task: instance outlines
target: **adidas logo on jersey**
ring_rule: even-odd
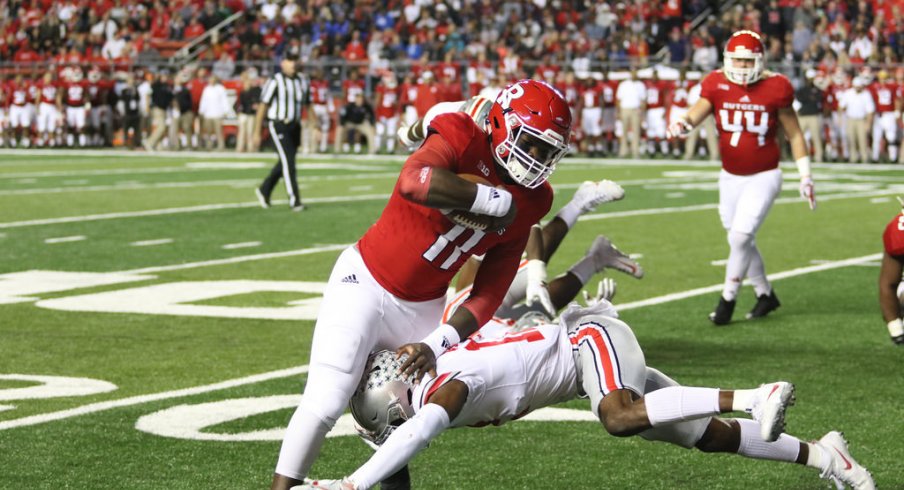
[[[750,98],[746,95],[745,95],[738,101],[744,103],[748,103],[750,102]]]
[[[358,281],[355,274],[353,274],[343,278],[341,281],[342,283],[357,284],[358,284]]]

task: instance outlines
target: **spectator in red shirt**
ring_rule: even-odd
[[[185,28],[183,32],[183,40],[190,40],[201,35],[205,32],[205,28],[200,22],[198,14],[194,14],[189,23]]]

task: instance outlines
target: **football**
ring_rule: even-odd
[[[446,209],[441,211],[452,222],[467,228],[479,231],[487,231],[491,232],[496,231],[504,227],[503,218],[474,213],[466,210],[450,209]],[[492,186],[488,180],[480,176],[472,174],[458,174],[458,176],[471,182]]]

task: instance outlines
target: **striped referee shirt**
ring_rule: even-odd
[[[262,91],[261,102],[268,105],[267,117],[271,121],[290,123],[300,121],[302,104],[309,105],[310,95],[308,80],[298,76],[286,77],[281,73],[277,73],[266,82]]]

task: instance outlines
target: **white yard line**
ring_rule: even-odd
[[[233,264],[244,262],[296,256],[342,250],[351,245],[349,244],[332,244],[317,247],[287,251],[257,254],[195,262],[142,268],[129,270],[119,272],[129,274],[133,273],[137,274],[165,272],[170,271],[191,269],[201,267],[224,265]]]
[[[870,255],[828,262],[822,264],[799,268],[768,275],[768,280],[773,281],[833,269],[862,264],[880,259],[883,254],[870,254]],[[633,302],[615,305],[619,311],[628,310],[665,303],[721,291],[724,285],[720,283],[715,285],[661,296]]]
[[[222,245],[221,249],[229,250],[245,248],[251,248],[260,246],[263,243],[259,241],[251,241],[249,242],[243,242],[227,244]]]
[[[82,235],[77,235],[73,236],[60,237],[48,238],[43,241],[47,244],[54,244],[71,242],[82,241],[86,239],[86,236]]]
[[[203,205],[184,207],[125,212],[63,217],[0,223],[0,229],[53,224],[69,223],[104,220],[126,218],[167,215],[236,208],[258,207],[260,204],[256,200],[251,202],[229,203]],[[368,195],[316,198],[303,199],[305,203],[322,203],[349,202],[388,199],[389,194],[373,194]],[[272,204],[281,204],[287,201],[273,201]]]
[[[4,421],[0,421],[0,430],[30,426],[99,412],[117,408],[194,395],[303,374],[307,372],[307,365],[269,372],[201,386],[132,397],[95,403],[69,409]],[[859,264],[878,259],[882,254],[872,254],[866,256],[851,258],[808,267],[798,268],[769,275],[769,279],[773,281],[828,270]],[[617,305],[621,311],[661,304],[720,291],[722,284],[675,293],[639,301]]]
[[[139,241],[131,242],[130,245],[137,247],[152,246],[168,244],[173,243],[175,239],[169,238],[163,238],[161,239],[156,239]]]
[[[29,426],[118,408],[142,404],[157,401],[196,395],[251,384],[303,374],[308,371],[308,366],[305,365],[244,377],[201,386],[137,396],[89,404],[69,409],[4,421],[0,421],[0,430]]]

